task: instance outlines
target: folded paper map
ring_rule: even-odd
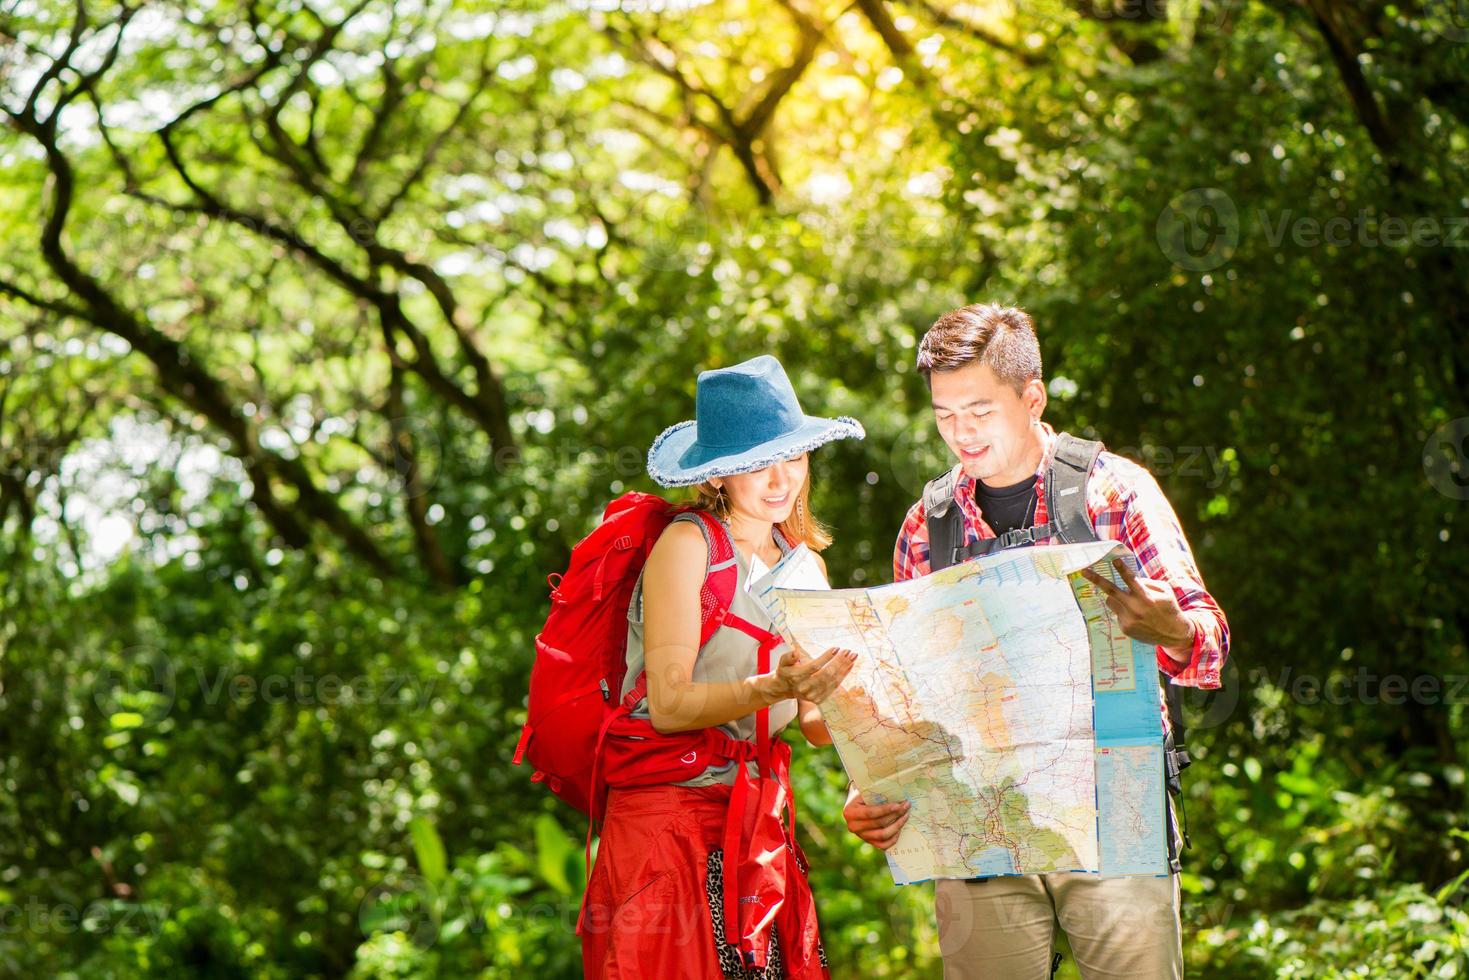
[[[843,646],[859,654],[855,668],[820,708],[847,771],[868,803],[910,800],[910,816],[896,843],[886,853],[895,882],[1079,870],[1106,876],[1167,874],[1162,721],[1154,647],[1125,637],[1104,604],[1104,595],[1079,573],[1088,566],[1121,585],[1109,562],[1120,557],[1136,570],[1135,558],[1117,542],[1012,549],[905,582],[864,589],[826,590],[771,588],[766,597],[784,634],[812,652]]]
[[[773,601],[773,593],[777,588],[807,590],[829,590],[830,586],[815,556],[804,543],[800,543],[784,555],[775,566],[748,586],[748,591],[763,603],[770,612],[775,631],[785,633],[784,615],[778,604]]]

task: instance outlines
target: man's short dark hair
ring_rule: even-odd
[[[918,348],[917,368],[926,380],[931,380],[931,373],[953,370],[977,361],[989,366],[998,378],[1009,384],[1019,393],[1029,381],[1042,379],[1042,364],[1039,347],[1031,318],[1022,309],[991,304],[974,304],[944,313],[926,332]]]

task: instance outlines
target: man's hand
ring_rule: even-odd
[[[850,789],[843,815],[851,832],[868,843],[883,850],[890,848],[896,841],[903,826],[907,821],[911,804],[907,801],[880,805],[866,805],[854,784]]]
[[[1121,559],[1114,559],[1114,565],[1126,586],[1119,588],[1090,569],[1084,569],[1081,573],[1107,596],[1106,604],[1116,617],[1123,632],[1131,638],[1165,648],[1175,660],[1186,660],[1193,643],[1195,627],[1190,619],[1184,615],[1170,586],[1161,581],[1137,577]],[[1174,650],[1184,650],[1184,656],[1180,658]]]

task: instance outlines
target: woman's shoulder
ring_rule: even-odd
[[[678,569],[686,566],[701,567],[707,564],[709,551],[706,532],[697,516],[690,513],[677,516],[661,533],[649,556],[649,564],[670,565]]]

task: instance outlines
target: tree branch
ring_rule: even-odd
[[[644,38],[610,25],[603,29],[610,38],[656,72],[672,82],[688,102],[690,122],[733,153],[754,189],[762,206],[769,204],[780,191],[781,181],[774,157],[764,138],[771,121],[780,104],[809,66],[825,37],[826,27],[817,24],[789,3],[785,3],[798,32],[797,50],[790,63],[773,73],[751,107],[742,115],[721,98],[704,82],[691,80],[678,66],[674,49],[651,31]],[[718,121],[712,122],[701,117],[692,106],[702,101],[712,107]]]
[[[71,162],[60,149],[56,129],[57,116],[54,112],[43,121],[32,114],[16,120],[18,126],[41,145],[51,177],[51,203],[41,231],[40,251],[48,267],[83,305],[76,311],[84,320],[127,341],[133,349],[153,363],[165,390],[208,419],[227,436],[246,467],[252,482],[252,500],[275,529],[292,547],[305,548],[311,539],[298,509],[334,531],[350,549],[382,573],[391,572],[391,566],[372,540],[341,509],[336,500],[317,487],[301,461],[269,453],[260,446],[254,426],[235,409],[234,402],[220,381],[207,371],[202,360],[180,342],[159,332],[121,304],[99,281],[79,267],[64,248],[63,233],[73,204],[75,177]],[[287,509],[274,496],[273,479],[278,479],[296,491],[297,509]]]
[[[1034,66],[1041,60],[1035,55],[1006,40],[984,26],[962,18],[928,0],[913,0],[915,6],[924,11],[935,24],[956,31],[1019,60],[1024,64]]]
[[[408,426],[403,397],[404,375],[401,360],[389,349],[390,376],[385,413],[389,423],[391,450],[390,454],[397,477],[402,481],[402,493],[405,513],[413,533],[421,561],[431,580],[441,588],[450,588],[458,583],[458,578],[428,519],[428,492],[423,482],[416,443]]]
[[[1398,157],[1399,143],[1396,132],[1383,111],[1362,70],[1355,47],[1339,19],[1337,10],[1329,0],[1304,0],[1305,5],[1310,12],[1315,26],[1324,41],[1357,115],[1373,143],[1395,170],[1402,165]]]

